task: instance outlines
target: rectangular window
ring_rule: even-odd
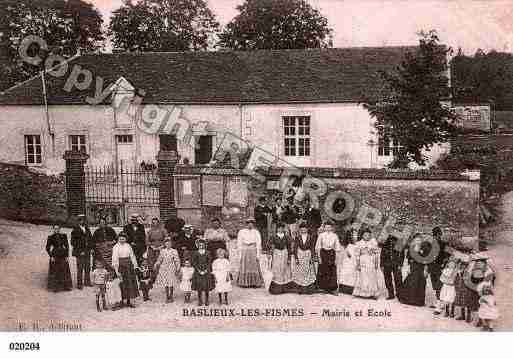
[[[74,151],[87,152],[86,143],[86,136],[84,135],[70,135],[69,138],[70,150]]]
[[[42,164],[42,154],[41,135],[25,135],[25,161],[27,165],[38,165]]]
[[[211,160],[213,152],[213,136],[210,136],[199,136],[196,138],[195,155],[195,164],[202,165],[208,164]]]
[[[162,134],[159,137],[160,150],[165,151],[177,151],[177,140],[176,135]]]
[[[285,156],[296,156],[303,157],[310,156],[310,147],[311,143],[310,134],[310,116],[283,116],[284,142],[284,152]]]
[[[397,156],[402,147],[397,141],[391,139],[382,126],[378,130],[378,156],[383,157]]]
[[[118,143],[133,143],[133,135],[116,135],[117,144]]]

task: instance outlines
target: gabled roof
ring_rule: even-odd
[[[84,104],[87,96],[93,96],[96,86],[95,79],[87,91],[74,89],[69,92],[64,90],[64,85],[74,65],[90,70],[94,77],[100,76],[104,79],[103,89],[112,84],[122,77],[139,90],[145,90],[144,102],[157,104],[176,103],[184,104],[231,103],[356,102],[377,95],[383,86],[379,71],[396,69],[406,52],[415,51],[416,47],[364,47],[358,48],[313,49],[303,50],[271,50],[219,52],[120,53],[83,55],[71,61],[66,76],[57,78],[47,75],[48,104]],[[36,78],[0,95],[0,104],[42,104],[41,78]],[[111,102],[109,97],[104,102]]]

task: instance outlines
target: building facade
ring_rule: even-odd
[[[55,76],[50,73],[44,77],[47,93],[42,93],[43,79],[39,77],[0,94],[0,161],[36,167],[47,172],[62,172],[64,168],[63,152],[74,149],[85,151],[89,154],[88,166],[124,167],[154,166],[159,149],[177,149],[183,163],[204,165],[211,162],[221,141],[228,134],[270,153],[291,165],[303,167],[380,168],[390,162],[400,145],[379,138],[374,128],[374,121],[363,106],[364,101],[378,97],[383,86],[378,72],[395,69],[407,51],[416,51],[411,47],[386,47],[382,48],[364,48],[201,53],[107,54],[82,56],[64,65],[66,70]],[[433,163],[448,146],[438,146],[429,153],[429,163]]]

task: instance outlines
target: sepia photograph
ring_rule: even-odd
[[[160,332],[513,332],[513,132],[513,1],[294,0],[0,0],[0,331],[13,333]],[[39,351],[39,342],[9,342],[9,351]]]

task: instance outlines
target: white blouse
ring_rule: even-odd
[[[223,241],[228,242],[229,238],[228,234],[226,230],[222,228],[216,229],[212,228],[208,228],[205,232],[204,236],[206,241]]]
[[[330,250],[340,251],[341,249],[338,236],[336,233],[332,232],[322,232],[319,236],[316,245],[316,252],[319,253],[321,249]]]
[[[137,265],[136,259],[131,246],[127,243],[122,244],[118,243],[113,247],[112,262],[112,266],[117,270],[119,266],[119,259],[121,258],[125,258],[129,257],[135,269]]]
[[[257,249],[257,254],[261,253],[261,237],[259,231],[255,229],[249,229],[245,228],[243,229],[242,229],[238,232],[237,241],[238,246],[239,250],[244,246],[255,244]]]

